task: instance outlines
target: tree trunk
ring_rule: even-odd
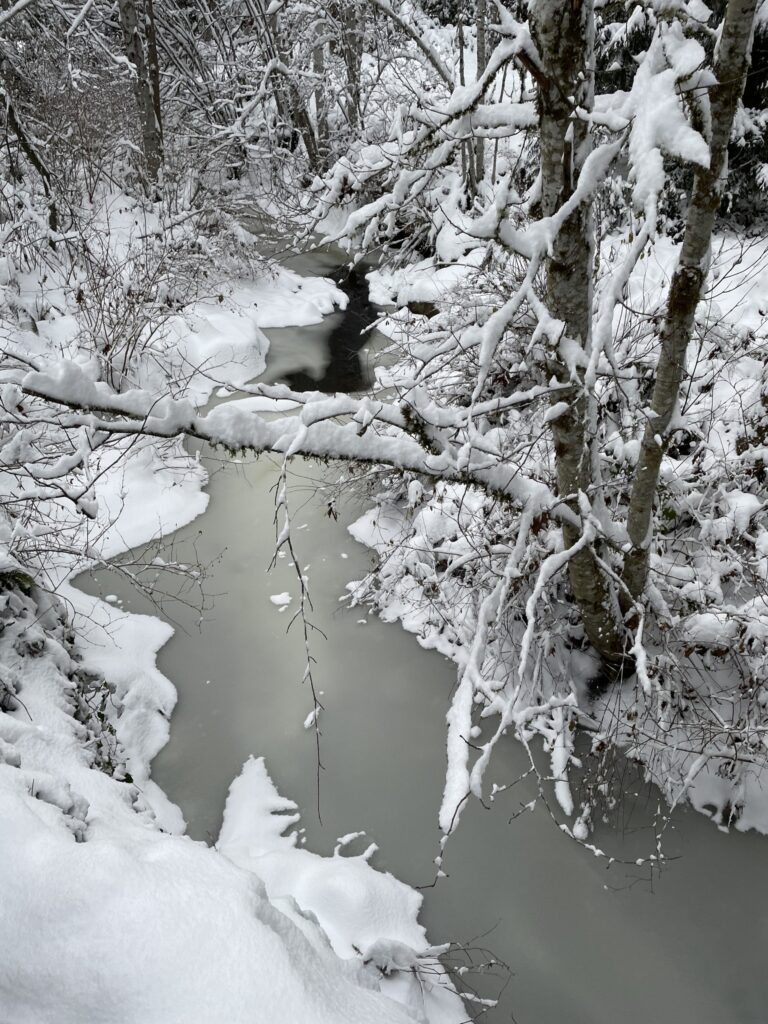
[[[163,142],[162,112],[161,106],[159,62],[154,7],[153,0],[145,0],[145,31],[147,47],[148,78],[152,99],[152,104],[155,116],[155,120],[162,154]]]
[[[537,80],[540,127],[541,208],[543,216],[551,216],[573,194],[590,145],[589,128],[571,117],[575,106],[591,109],[594,29],[593,0],[534,0],[530,7],[530,29],[543,65]],[[587,351],[590,345],[592,308],[592,270],[594,245],[591,204],[583,204],[568,218],[558,234],[547,267],[547,305],[551,315],[564,323],[566,336],[578,341]],[[593,549],[585,546],[568,563],[570,587],[589,641],[613,673],[624,663],[625,637],[616,600],[599,566]],[[575,515],[579,515],[578,494],[587,493],[591,482],[587,398],[582,379],[574,379],[569,368],[555,350],[547,373],[573,386],[572,399],[566,411],[551,422],[555,453],[557,488]],[[580,528],[566,523],[563,528],[564,545],[569,548],[582,536]]]
[[[259,0],[259,5],[262,10],[264,37],[268,59],[277,59],[285,70],[275,70],[272,75],[278,112],[287,119],[292,132],[297,133],[304,145],[310,168],[315,174],[322,170],[322,164],[313,125],[295,83],[290,76],[290,59],[283,50],[280,29],[278,13],[268,14],[263,2]]]
[[[323,168],[327,167],[330,156],[331,148],[329,130],[325,80],[326,76],[325,53],[325,37],[327,30],[326,22],[318,20],[316,30],[318,39],[312,54],[313,70],[316,80],[314,92],[315,114],[317,129],[317,144],[320,161]]]
[[[459,83],[461,87],[465,87],[465,52],[464,28],[463,21],[464,16],[463,5],[458,15],[457,28],[458,62],[459,70]]]
[[[350,127],[355,128],[359,125],[361,113],[361,72],[363,49],[363,38],[364,28],[360,10],[358,8],[356,0],[345,0],[341,12],[342,34],[342,47],[347,76],[347,95],[346,114]]]
[[[123,34],[126,57],[135,68],[134,90],[142,134],[142,145],[147,179],[153,185],[158,182],[163,159],[160,123],[156,112],[154,91],[152,86],[148,64],[145,53],[145,40],[139,23],[136,0],[118,0],[119,17]],[[155,64],[158,56],[155,50]]]
[[[487,0],[476,0],[476,60],[477,64],[476,73],[477,80],[481,79],[487,65]],[[477,137],[475,141],[475,179],[476,185],[484,179],[485,148],[483,138]]]
[[[642,594],[646,586],[653,533],[653,510],[662,459],[669,440],[669,428],[678,400],[685,367],[686,352],[693,333],[695,313],[707,275],[712,234],[727,177],[727,152],[734,119],[744,88],[749,63],[757,0],[728,0],[714,69],[717,83],[710,91],[711,129],[709,167],[696,169],[687,215],[684,238],[678,262],[670,287],[665,319],[661,334],[661,348],[651,406],[631,492],[627,525],[631,548],[625,557],[623,579],[633,601]],[[623,599],[626,609],[631,604],[626,594]]]
[[[0,103],[5,112],[6,127],[16,136],[19,147],[40,177],[44,188],[48,209],[48,222],[51,235],[48,242],[50,248],[55,249],[56,243],[52,235],[59,232],[59,221],[58,210],[54,194],[51,174],[42,156],[31,139],[27,134],[17,114],[10,97],[4,87],[0,84]]]

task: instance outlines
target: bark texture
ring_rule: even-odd
[[[163,129],[160,90],[160,76],[156,24],[153,0],[145,0],[144,18],[145,22],[145,32],[147,47],[147,54],[148,76],[156,125],[159,136],[162,157],[163,143]]]
[[[355,128],[360,124],[361,114],[361,76],[364,38],[364,22],[356,0],[346,0],[340,11],[342,51],[347,75],[347,92],[346,115],[350,127]]]
[[[594,16],[592,0],[535,0],[529,10],[531,33],[541,59],[542,71],[537,77],[540,129],[541,213],[550,216],[573,194],[590,144],[589,130],[572,116],[575,105],[589,109],[592,104],[592,73],[594,44]],[[593,232],[590,204],[582,204],[561,227],[547,266],[547,305],[552,315],[564,323],[566,335],[588,349],[591,335]],[[590,643],[614,673],[625,662],[625,636],[617,604],[591,547],[584,547],[568,563],[570,587]],[[570,508],[579,515],[578,494],[589,490],[591,479],[589,450],[587,397],[583,384],[555,352],[547,370],[559,380],[574,385],[568,409],[551,422],[554,445],[558,493],[565,498]],[[571,547],[581,536],[580,528],[566,524],[563,529],[565,547]]]
[[[327,166],[331,149],[329,133],[326,87],[325,38],[327,30],[325,21],[319,20],[316,27],[317,41],[312,53],[313,71],[316,81],[314,92],[315,115],[317,130],[317,145],[319,157],[323,166]]]
[[[142,135],[142,144],[147,180],[154,185],[158,182],[163,161],[162,133],[159,112],[159,72],[157,68],[157,51],[154,33],[154,21],[151,2],[148,9],[142,4],[141,19],[137,0],[119,0],[118,7],[126,57],[135,69],[134,90]],[[147,56],[147,31],[151,32],[151,56]],[[156,82],[153,87],[153,74]]]
[[[487,0],[476,0],[476,76],[479,81],[487,68]],[[479,136],[475,141],[475,181],[478,185],[484,179],[485,151],[485,140]]]
[[[728,143],[749,67],[753,28],[758,0],[728,0],[714,69],[717,83],[710,91],[711,127],[709,167],[696,169],[680,256],[670,287],[652,401],[632,488],[628,516],[628,530],[631,547],[625,558],[623,578],[631,599],[636,599],[644,592],[648,577],[650,552],[653,536],[653,511],[662,459],[669,440],[669,429],[677,404],[685,368],[686,353],[693,333],[696,308],[700,300],[708,269],[712,235],[727,176]],[[630,605],[629,596],[624,595],[625,608]]]
[[[4,116],[4,127],[6,134],[6,146],[8,137],[6,132],[11,132],[16,138],[19,148],[41,179],[45,193],[48,207],[48,220],[51,236],[59,232],[59,217],[52,175],[43,156],[33,138],[25,129],[21,118],[11,98],[9,90],[11,81],[19,82],[7,60],[1,60],[0,65],[0,111]],[[56,244],[53,237],[49,237],[49,246],[54,249]]]

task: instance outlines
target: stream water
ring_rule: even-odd
[[[182,809],[192,838],[215,840],[228,787],[249,754],[264,755],[278,790],[301,806],[308,848],[331,853],[338,837],[361,829],[380,846],[373,863],[415,886],[431,883],[438,844],[436,816],[443,785],[445,714],[455,678],[455,668],[436,653],[426,652],[401,628],[339,601],[349,580],[360,578],[371,564],[371,554],[351,540],[345,527],[361,509],[343,506],[337,523],[317,496],[318,468],[297,461],[291,490],[294,544],[314,602],[312,620],[323,632],[312,637],[316,685],[323,693],[319,819],[315,735],[302,724],[314,705],[302,679],[305,661],[299,621],[285,633],[298,595],[296,571],[285,557],[268,573],[274,542],[272,492],[279,469],[268,459],[224,463],[202,452],[211,476],[209,510],[173,540],[212,567],[206,587],[216,600],[201,622],[198,609],[171,600],[166,607],[177,633],[160,653],[159,665],[180,691],[169,743],[154,762],[154,779]],[[489,812],[477,803],[467,809],[443,864],[449,876],[425,891],[423,919],[434,942],[452,940],[493,950],[511,969],[499,1006],[483,1019],[524,1024],[766,1024],[768,1020],[768,897],[763,876],[768,840],[754,835],[724,835],[701,816],[681,808],[668,832],[666,854],[673,859],[651,884],[644,868],[607,867],[560,834],[542,808],[509,821],[532,792],[525,782],[500,795]],[[319,380],[331,388],[334,374],[355,374],[343,317],[337,315],[318,327],[273,331],[266,379]],[[597,844],[628,861],[650,850],[645,788],[630,786],[621,832],[598,829]],[[153,612],[149,602],[110,569],[77,580],[89,594],[114,595],[130,611]],[[522,749],[512,740],[497,751],[491,776],[499,785],[515,780],[528,766]],[[334,260],[316,261],[299,269],[321,274],[330,272]],[[282,613],[269,597],[285,591],[295,597]],[[332,331],[339,345],[335,357],[327,345]]]

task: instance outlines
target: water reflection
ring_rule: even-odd
[[[321,376],[317,378],[302,369],[286,373],[283,380],[296,391],[357,392],[366,389],[371,383],[367,365],[361,358],[360,353],[368,339],[368,330],[380,315],[369,300],[367,283],[363,272],[357,269],[346,269],[334,277],[335,282],[348,295],[348,304],[325,340],[327,348],[328,361]]]

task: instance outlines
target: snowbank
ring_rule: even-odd
[[[32,568],[13,557],[18,535],[7,521],[0,524],[0,863],[5,882],[0,921],[0,1017],[16,1024],[90,1024],[115,1020],[145,1024],[181,1022],[363,1024],[457,1022],[465,1016],[417,922],[421,897],[357,857],[322,858],[294,847],[295,837],[282,835],[292,818],[275,820],[274,811],[292,805],[278,797],[261,761],[250,761],[232,787],[218,850],[183,837],[184,819],[150,778],[150,761],[167,741],[176,690],[157,669],[154,658],[173,630],[156,618],[131,614],[81,593],[67,581],[75,570],[161,536],[193,520],[206,508],[205,472],[178,442],[162,444],[136,438],[100,449],[94,468],[98,501],[96,519],[85,524],[66,502],[50,498],[44,512],[69,541]],[[315,323],[346,299],[331,283],[275,268],[269,277],[224,288],[168,320],[136,370],[143,388],[169,386],[199,406],[218,386],[233,388],[263,371],[268,342],[261,328]],[[56,307],[30,332],[10,318],[5,325],[14,341],[32,355],[67,354],[84,366],[75,311],[52,279]],[[7,275],[16,308],[25,307],[34,324],[41,281],[12,275]],[[116,245],[132,229],[115,215],[110,222]]]

